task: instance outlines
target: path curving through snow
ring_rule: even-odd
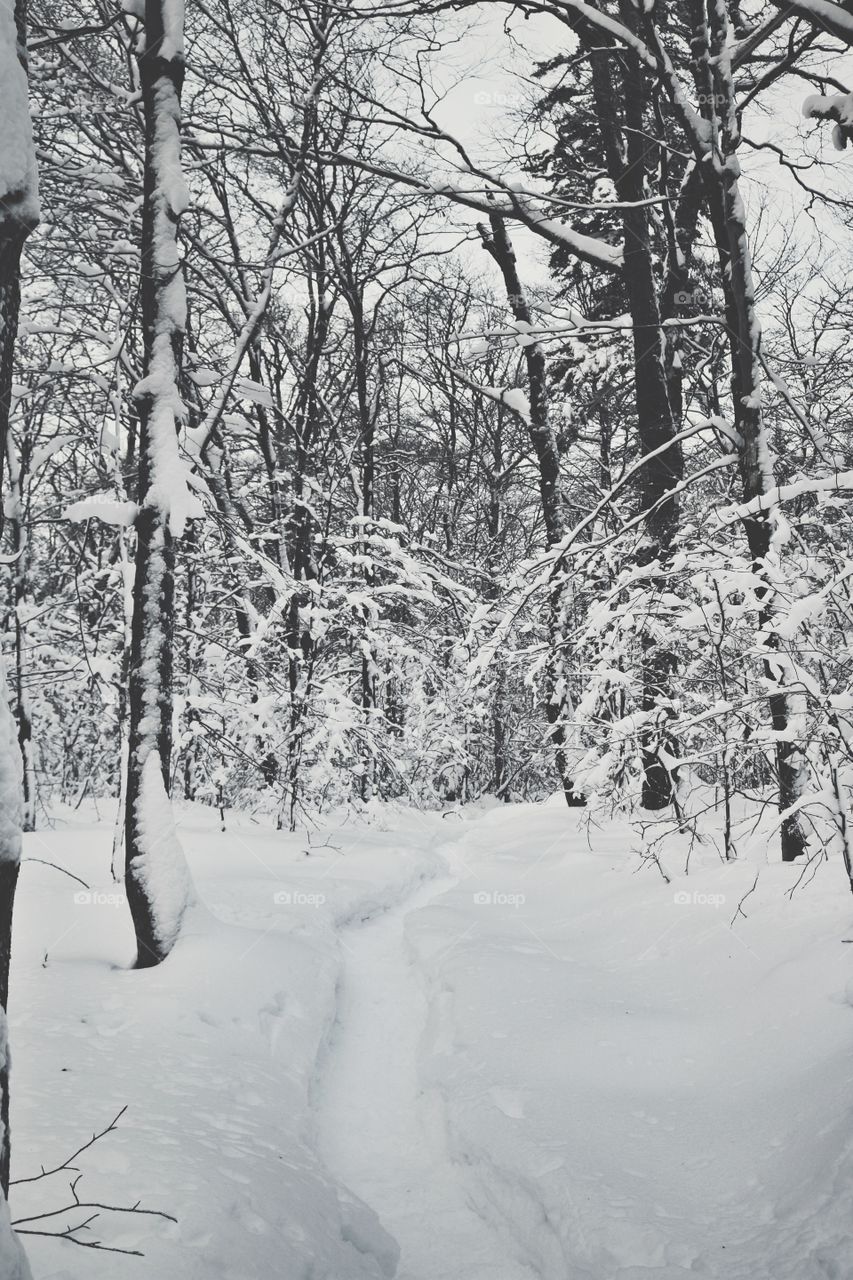
[[[403,904],[365,922],[348,926],[341,934],[345,963],[339,995],[338,1020],[316,1095],[319,1153],[335,1177],[375,1211],[385,1229],[395,1238],[402,1250],[396,1280],[537,1280],[534,1271],[508,1257],[506,1246],[470,1204],[461,1173],[448,1156],[440,1101],[420,1086],[418,1069],[419,1047],[428,1016],[428,1001],[405,944],[406,915],[423,908],[456,882],[446,875],[418,889]]]

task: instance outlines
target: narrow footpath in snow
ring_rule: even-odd
[[[320,1154],[335,1176],[376,1212],[384,1228],[396,1239],[402,1252],[396,1280],[537,1280],[534,1272],[509,1256],[506,1246],[470,1204],[461,1171],[449,1160],[439,1099],[421,1089],[418,1072],[419,1047],[428,1016],[428,1003],[405,944],[406,915],[423,908],[454,884],[447,876],[418,889],[401,905],[366,922],[351,925],[342,933],[345,961],[337,1024],[317,1094]]]

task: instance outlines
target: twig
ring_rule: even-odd
[[[54,1168],[46,1170],[43,1166],[39,1174],[11,1180],[10,1185],[20,1185],[37,1181],[63,1171],[77,1171],[72,1162],[96,1142],[109,1133],[116,1129],[119,1121],[127,1109],[127,1103],[121,1109],[107,1127],[100,1132],[95,1134],[62,1163]]]
[[[64,1239],[73,1244],[99,1251],[111,1252],[124,1255],[143,1257],[142,1251],[133,1249],[125,1249],[115,1246],[106,1245],[99,1241],[86,1241],[76,1238],[72,1231],[79,1230],[84,1224],[80,1227],[70,1228],[63,1232],[55,1232],[24,1228],[20,1230],[19,1234]]]
[[[163,1211],[141,1208],[138,1201],[133,1206],[112,1205],[99,1202],[81,1202],[76,1189],[83,1174],[79,1174],[69,1185],[73,1200],[71,1204],[37,1214],[15,1219],[11,1225],[21,1234],[37,1235],[66,1240],[74,1244],[103,1251],[127,1254],[134,1256],[144,1256],[141,1250],[130,1250],[105,1244],[101,1241],[88,1241],[79,1239],[77,1233],[87,1229],[100,1216],[101,1212],[155,1216],[176,1224],[178,1219]],[[25,1225],[46,1220],[52,1217],[73,1213],[77,1211],[93,1211],[79,1223],[69,1224],[61,1231],[44,1230]]]
[[[30,856],[21,859],[22,862],[34,862],[49,866],[63,873],[82,885],[86,890],[92,887],[81,878],[55,863],[48,860]]]
[[[742,910],[742,906],[746,899],[755,891],[758,881],[760,872],[757,872],[753,885],[741,899],[738,904],[734,915],[730,923],[730,927],[733,927],[739,914],[746,920],[748,918]]]

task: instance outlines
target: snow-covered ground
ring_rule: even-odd
[[[159,969],[131,972],[132,934],[120,891],[109,879],[111,824],[81,812],[57,814],[54,828],[27,838],[25,857],[55,863],[87,882],[87,889],[43,861],[24,862],[17,913],[11,1004],[14,1063],[13,1178],[58,1165],[127,1106],[118,1126],[74,1160],[80,1200],[161,1210],[178,1220],[103,1211],[82,1236],[145,1256],[118,1256],[39,1236],[25,1237],[36,1280],[381,1280],[688,1280],[844,1280],[853,1274],[853,1019],[848,997],[853,951],[853,904],[839,866],[821,863],[813,874],[756,860],[723,866],[710,852],[671,849],[661,870],[638,859],[632,829],[617,824],[586,830],[584,816],[552,803],[465,809],[443,815],[390,810],[369,824],[340,816],[309,836],[280,834],[234,814],[220,833],[215,814],[195,806],[178,816],[199,899],[175,952]],[[17,1220],[69,1205],[72,1171],[13,1187],[12,1214]],[[57,1231],[94,1211],[80,1210],[29,1224]]]

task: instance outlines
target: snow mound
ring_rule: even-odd
[[[133,933],[124,896],[109,878],[112,817],[99,801],[104,821],[68,809],[55,817],[55,828],[26,836],[17,908],[12,1010],[15,1057],[13,1179],[59,1162],[127,1105],[120,1126],[76,1162],[84,1175],[79,1190],[90,1200],[164,1210],[179,1220],[174,1224],[150,1217],[101,1215],[95,1233],[107,1244],[141,1251],[144,1257],[121,1258],[38,1237],[27,1237],[27,1247],[37,1279],[114,1280],[120,1275],[143,1280],[385,1280],[394,1274],[399,1248],[374,1211],[334,1178],[317,1154],[313,1098],[318,1066],[335,1027],[342,956],[335,920],[369,918],[390,908],[431,872],[430,833],[378,832],[349,821],[324,831],[325,846],[229,816],[227,833],[219,832],[216,811],[193,806],[151,830],[181,839],[198,898],[166,963],[151,969],[133,970]],[[60,1174],[46,1182],[12,1187],[14,1218],[69,1203],[68,1178]],[[46,859],[86,881],[86,891],[55,869],[26,857]],[[30,1280],[5,1271],[1,1280]]]

